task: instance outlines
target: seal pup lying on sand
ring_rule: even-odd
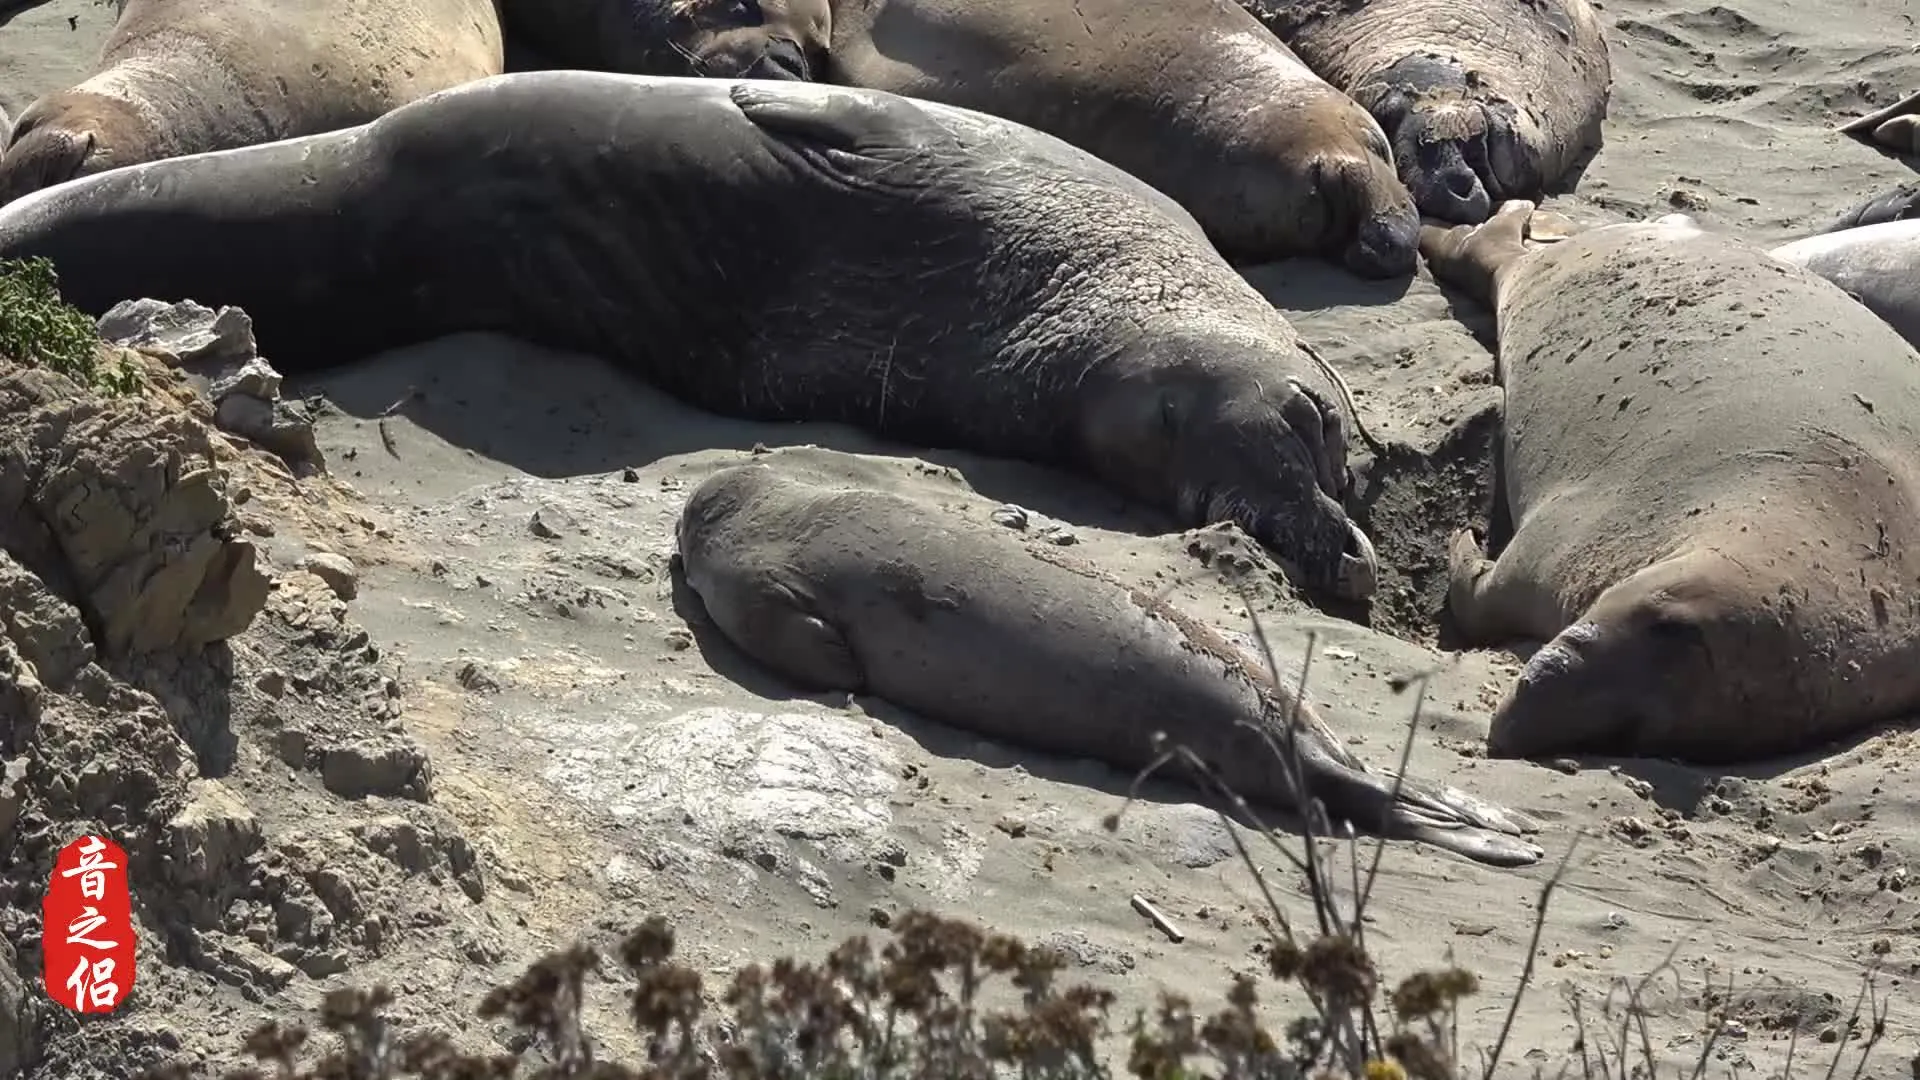
[[[1502,199],[1538,198],[1590,150],[1600,145],[1613,76],[1602,24],[1587,0],[1542,0],[1521,4],[1497,0],[1239,0],[1245,7],[1285,41],[1309,67],[1371,111],[1388,133],[1400,175],[1423,213],[1448,222],[1480,223]]]
[[[19,115],[0,154],[0,204],[66,179],[146,161],[254,144],[357,125],[440,89],[502,73],[503,37],[493,0],[413,0],[404,4],[333,0],[126,0],[100,55],[97,73],[71,89],[42,96]]]
[[[826,55],[831,17],[827,0],[500,0],[508,36],[531,45],[551,66],[634,74],[787,80],[814,80]]]
[[[888,94],[807,83],[646,77],[545,70],[490,78],[434,95],[357,129],[116,170],[43,191],[0,211],[0,255],[52,258],[68,301],[96,315],[124,297],[185,298],[248,310],[264,351],[287,371],[344,363],[387,348],[461,331],[489,331],[610,359],[693,405],[740,418],[842,422],[916,445],[953,447],[1074,469],[1190,524],[1231,519],[1274,551],[1310,592],[1363,598],[1377,582],[1372,546],[1344,512],[1350,407],[1337,376],[1304,352],[1288,322],[1208,245],[1189,215],[1146,184],[1054,138],[998,118]]]
[[[1213,630],[1067,556],[1032,549],[991,526],[945,514],[893,493],[828,488],[756,463],[726,468],[701,483],[687,500],[677,531],[686,580],[723,633],[748,655],[803,688],[870,694],[973,733],[1050,753],[1090,758],[1135,771],[1154,761],[1156,730],[1191,748],[1235,791],[1250,801],[1298,811],[1290,776],[1277,752],[1294,717],[1304,785],[1335,823],[1432,844],[1498,866],[1537,862],[1542,850],[1518,837],[1524,820],[1457,792],[1406,783],[1396,800],[1391,777],[1368,771],[1298,697]]]
[[[1774,257],[1814,272],[1840,287],[1888,323],[1910,343],[1920,347],[1920,247],[1920,220],[1903,219],[1818,234],[1778,246],[1768,252]]]
[[[1321,78],[1228,0],[835,0],[828,81],[952,104],[1007,118],[1053,134],[1147,181],[1186,207],[1229,260],[1258,262],[1314,252],[1338,257],[1357,274],[1377,278],[1412,274],[1416,264],[1418,213],[1395,171],[1385,135],[1365,111]]]
[[[1496,562],[1485,559],[1471,532],[1455,536],[1449,606],[1465,637],[1478,643],[1547,638],[1493,717],[1488,746],[1497,757],[1589,752],[1726,763],[1799,751],[1920,709],[1920,353],[1833,284],[1738,240],[1702,232],[1685,215],[1593,229],[1530,253],[1522,240],[1531,204],[1509,202],[1484,226],[1426,230],[1422,248],[1435,275],[1464,285],[1496,306],[1505,427],[1498,483],[1515,530]]]

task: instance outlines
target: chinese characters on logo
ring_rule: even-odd
[[[43,982],[49,995],[72,1010],[85,1013],[113,1012],[133,986],[135,971],[135,943],[125,852],[111,840],[89,834],[72,841],[59,852],[43,903]]]

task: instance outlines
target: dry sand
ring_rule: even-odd
[[[1127,778],[1087,763],[1046,759],[903,716],[881,702],[802,697],[757,671],[719,640],[671,573],[672,527],[685,492],[713,470],[764,449],[800,468],[935,496],[976,519],[1011,501],[1036,515],[1030,533],[1059,522],[1079,548],[1128,581],[1172,588],[1177,604],[1242,635],[1249,620],[1218,576],[1219,533],[1184,534],[1057,474],[973,457],[891,447],[839,429],[730,422],[681,406],[590,361],[466,336],[377,358],[306,388],[334,402],[320,429],[334,475],[356,488],[368,525],[333,534],[289,526],[263,543],[282,568],[319,538],[362,566],[353,613],[401,674],[407,727],[433,756],[437,802],[464,826],[530,941],[556,943],[663,911],[680,925],[682,945],[711,973],[784,952],[813,956],[887,912],[929,905],[1069,949],[1085,974],[1120,991],[1123,1016],[1166,985],[1212,1007],[1230,971],[1258,969],[1257,894],[1213,816],[1170,787],[1103,832]],[[1565,770],[1482,757],[1489,707],[1518,666],[1507,652],[1440,652],[1434,622],[1446,534],[1485,515],[1485,452],[1494,429],[1487,313],[1441,295],[1424,269],[1412,283],[1364,284],[1324,265],[1299,261],[1246,272],[1348,376],[1371,431],[1408,447],[1364,468],[1369,522],[1391,571],[1370,628],[1309,609],[1263,566],[1249,572],[1286,663],[1318,634],[1312,696],[1368,762],[1391,766],[1409,713],[1391,678],[1438,666],[1410,770],[1519,809],[1543,822],[1544,865],[1502,872],[1406,843],[1390,846],[1367,933],[1389,975],[1455,957],[1484,980],[1461,1034],[1484,1046],[1496,1032],[1525,957],[1537,890],[1578,830],[1595,830],[1574,858],[1541,937],[1535,986],[1499,1075],[1554,1074],[1574,1043],[1563,987],[1590,995],[1674,961],[1649,992],[1652,1043],[1666,1070],[1700,1055],[1705,985],[1733,983],[1735,1002],[1710,1075],[1773,1076],[1786,1054],[1788,1015],[1800,1016],[1800,1060],[1823,1070],[1869,962],[1894,996],[1890,1037],[1868,1076],[1903,1076],[1920,1043],[1920,1004],[1907,991],[1920,965],[1920,915],[1905,869],[1920,853],[1920,743],[1897,732],[1796,760],[1717,772],[1644,761],[1584,761]],[[1913,20],[1904,8],[1741,0],[1737,5],[1611,0],[1605,6],[1616,80],[1605,144],[1574,193],[1547,204],[1584,223],[1688,210],[1713,227],[1770,243],[1793,236],[1909,173],[1900,163],[1832,132],[1833,123],[1920,87]],[[93,0],[54,0],[0,28],[0,106],[12,110],[83,75],[112,15]],[[1128,905],[1142,892],[1187,930],[1185,943],[1169,944]],[[421,999],[468,1007],[478,984],[414,986]],[[1283,870],[1274,878],[1295,919],[1307,913],[1300,882]],[[531,957],[509,949],[472,961],[508,972]],[[305,977],[267,1004],[313,1000]],[[419,393],[391,420],[374,418],[412,390]],[[372,978],[375,965],[318,984]]]

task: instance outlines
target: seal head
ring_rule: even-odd
[[[156,135],[131,104],[122,100],[77,89],[45,95],[30,105],[15,121],[6,142],[0,144],[0,205],[36,190],[126,164],[119,149],[135,148],[134,160],[145,160],[148,155],[141,149],[155,145]]]
[[[1342,502],[1351,489],[1345,418],[1326,396],[1299,381],[1261,372],[1258,352],[1226,331],[1194,331],[1154,342],[1154,356],[1111,363],[1095,369],[1081,385],[1084,404],[1078,434],[1083,455],[1106,482],[1150,505],[1173,507],[1188,526],[1234,521],[1279,558],[1304,588],[1350,600],[1366,598],[1378,585],[1377,557],[1368,538],[1349,517]]]
[[[1352,97],[1368,108],[1387,131],[1401,176],[1423,214],[1449,222],[1468,224],[1483,222],[1498,202],[1537,191],[1542,182],[1539,154],[1519,132],[1520,116],[1510,103],[1476,99],[1469,76],[1454,59],[1413,54],[1359,81]]]
[[[831,22],[828,0],[507,0],[503,6],[510,26],[559,63],[627,74],[802,81],[818,81],[825,67]]]

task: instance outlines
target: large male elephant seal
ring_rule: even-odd
[[[1735,239],[1703,233],[1685,216],[1594,229],[1531,253],[1521,243],[1530,204],[1509,202],[1484,226],[1428,231],[1421,248],[1436,276],[1468,285],[1497,306],[1499,376],[1507,399],[1498,480],[1515,532],[1495,562],[1484,559],[1471,532],[1455,536],[1449,608],[1469,641],[1545,640],[1493,717],[1488,746],[1498,757],[1590,752],[1720,763],[1793,752],[1920,709],[1920,359],[1911,345],[1832,284]]]
[[[1771,256],[1811,271],[1839,286],[1892,326],[1907,342],[1920,346],[1920,266],[1920,220],[1902,219],[1806,237],[1771,249]]]
[[[356,125],[438,90],[503,71],[502,32],[493,0],[297,0],[127,0],[102,50],[97,73],[71,89],[43,96],[20,114],[0,155],[0,203],[70,178],[155,159],[249,145]]]
[[[1424,214],[1450,222],[1479,223],[1504,199],[1538,198],[1599,143],[1613,79],[1602,23],[1586,0],[1239,0],[1319,74],[1370,110],[1389,134],[1400,174]]]
[[[459,331],[491,331],[614,360],[695,405],[740,417],[849,423],[916,444],[950,446],[1077,469],[1190,523],[1233,519],[1297,570],[1309,591],[1364,597],[1376,583],[1372,547],[1342,509],[1351,408],[1337,375],[1306,354],[1286,320],[1210,248],[1189,216],[1150,186],[1054,138],[998,118],[875,92],[795,82],[637,77],[571,70],[499,76],[440,93],[356,129],[114,170],[40,192],[0,210],[0,256],[49,256],[70,301],[95,314],[126,296],[240,305],[253,316],[263,351],[289,370],[345,362],[381,349]]]
[[[1291,810],[1301,807],[1279,753],[1293,720],[1306,795],[1321,799],[1330,820],[1429,843],[1500,866],[1532,863],[1542,854],[1505,813],[1467,797],[1406,782],[1396,799],[1391,777],[1367,771],[1299,697],[1218,634],[1161,601],[1125,586],[1070,558],[1025,546],[1001,529],[934,510],[897,494],[828,488],[756,463],[718,471],[692,492],[679,523],[678,544],[686,579],[722,632],[745,653],[803,688],[867,693],[975,733],[1051,753],[1082,756],[1137,771],[1156,758],[1155,731],[1188,746],[1242,797]]]
[[[500,0],[510,40],[529,44],[556,66],[634,74],[698,77],[809,80],[816,78],[826,55],[831,17],[828,0]]]
[[[1319,77],[1229,0],[835,0],[828,77],[834,83],[878,89],[991,113],[1051,133],[1141,178],[1185,206],[1229,259],[1252,262],[1315,252],[1336,255],[1358,274],[1374,277],[1409,275],[1416,265],[1418,218],[1411,199],[1395,172],[1384,134],[1367,113]]]

